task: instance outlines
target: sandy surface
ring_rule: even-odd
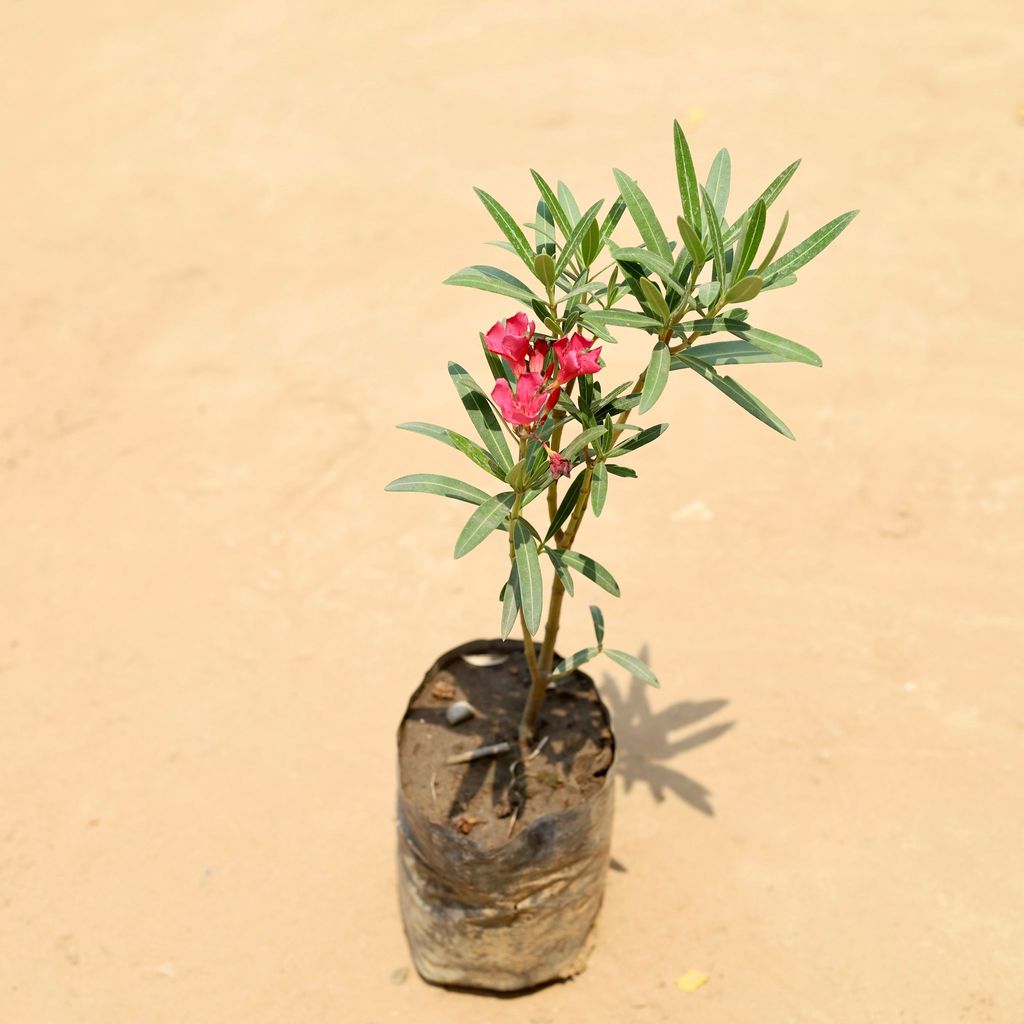
[[[1006,1022],[1024,1021],[1024,709],[1021,704],[1024,583],[1021,288],[1021,7],[1010,2],[813,4],[520,4],[4,3],[0,216],[4,239],[0,337],[0,1020],[5,1024],[278,1024],[431,1022]],[[457,267],[491,258],[489,224],[470,187],[484,186],[525,215],[532,201],[527,166],[567,179],[586,200],[612,193],[611,165],[628,168],[663,208],[672,202],[671,117],[684,122],[702,170],[723,143],[734,153],[734,195],[750,198],[795,155],[805,160],[788,193],[795,238],[850,206],[865,211],[830,254],[758,304],[760,324],[819,349],[826,367],[756,366],[741,375],[796,431],[795,446],[751,420],[694,376],[676,380],[661,406],[675,433],[637,458],[640,482],[619,482],[585,546],[617,572],[624,600],[604,603],[615,645],[648,654],[665,687],[641,694],[617,668],[597,675],[620,714],[620,802],[599,948],[581,979],[512,1001],[483,1000],[400,979],[408,961],[393,894],[393,733],[406,697],[440,650],[496,629],[500,544],[453,564],[449,552],[466,510],[435,498],[381,493],[385,481],[406,471],[455,471],[459,456],[390,426],[401,418],[458,423],[444,359],[478,365],[476,333],[511,308],[438,282]],[[584,599],[566,617],[567,647],[588,636]],[[673,983],[689,967],[711,974],[694,995]],[[644,361],[637,348],[616,353],[624,374]]]

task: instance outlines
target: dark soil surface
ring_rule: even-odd
[[[547,692],[536,738],[544,746],[524,764],[526,804],[518,809],[512,771],[520,757],[517,739],[518,722],[526,699],[530,675],[519,643],[495,641],[477,647],[491,653],[456,655],[446,660],[415,692],[398,738],[400,778],[405,795],[432,820],[467,834],[482,848],[495,848],[508,840],[515,819],[514,831],[542,816],[579,804],[601,785],[614,757],[614,743],[605,709],[590,678],[577,671]],[[511,752],[464,764],[446,765],[448,758],[504,741],[510,743]],[[478,714],[453,727],[444,716],[451,703],[467,700]]]

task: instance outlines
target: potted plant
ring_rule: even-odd
[[[487,192],[476,191],[504,238],[496,243],[525,265],[527,282],[502,269],[479,265],[460,270],[445,282],[494,293],[521,305],[479,336],[491,381],[483,387],[460,365],[449,362],[449,373],[476,438],[421,421],[400,424],[460,451],[489,482],[488,488],[433,473],[402,476],[386,489],[436,494],[475,506],[454,545],[457,559],[490,540],[501,568],[499,640],[471,641],[439,657],[413,695],[399,730],[399,841],[401,910],[415,965],[428,981],[510,991],[573,975],[583,967],[603,889],[611,829],[614,740],[606,707],[581,667],[601,653],[651,685],[659,684],[647,665],[626,651],[605,646],[604,615],[592,605],[594,640],[563,659],[556,652],[563,601],[581,575],[617,598],[619,587],[606,567],[576,546],[587,514],[601,516],[612,481],[632,479],[634,454],[664,434],[667,423],[640,426],[629,421],[654,409],[674,370],[692,370],[747,412],[786,437],[793,435],[775,414],[722,367],[767,362],[822,363],[812,350],[752,324],[745,306],[763,292],[795,283],[795,273],[833,241],[856,214],[839,216],[788,251],[781,251],[789,214],[768,234],[768,214],[800,163],[789,164],[731,223],[727,217],[731,159],[724,148],[715,157],[704,185],[698,183],[687,140],[676,122],[674,147],[681,211],[671,219],[680,241],[672,241],[634,178],[614,170],[618,194],[602,218],[600,201],[581,211],[570,190],[531,171],[539,193],[534,220],[523,227]],[[602,352],[624,330],[648,336],[635,380],[608,382]],[[625,245],[612,240],[627,211],[640,240]],[[518,627],[522,642],[506,639]]]

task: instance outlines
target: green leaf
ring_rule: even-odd
[[[631,468],[617,465],[610,463],[606,463],[606,469],[610,474],[625,478],[637,478],[637,472]]]
[[[532,635],[537,633],[540,627],[543,604],[543,584],[535,540],[521,519],[516,518],[513,528],[514,557],[518,584],[518,596],[528,631]]]
[[[508,580],[502,589],[501,596],[502,603],[501,626],[501,639],[506,639],[514,628],[519,612],[518,583],[515,567],[513,566]]]
[[[507,474],[514,464],[500,424],[487,396],[465,369],[453,362],[449,362],[448,370],[465,410],[487,449],[495,459],[501,469]]]
[[[687,352],[682,352],[675,355],[675,360],[698,373],[746,411],[787,438],[794,439],[793,434],[782,420],[775,414],[759,399],[731,377],[719,375],[711,366]]]
[[[546,202],[542,199],[538,201],[534,228],[535,232],[535,252],[544,252],[551,256],[555,253],[555,229],[553,215]]]
[[[622,197],[647,247],[667,260],[672,261],[672,254],[664,231],[657,219],[649,201],[634,180],[616,168],[613,172]]]
[[[474,486],[454,478],[435,474],[419,473],[404,476],[392,481],[385,487],[385,491],[398,492],[422,492],[448,497],[478,505],[490,498],[487,493]]]
[[[790,274],[780,277],[775,277],[763,286],[763,291],[773,290],[794,285],[797,281],[797,276],[794,274]]]
[[[659,287],[647,277],[640,277],[639,284],[642,292],[652,310],[660,316],[662,323],[667,323],[670,319],[671,314],[664,295]]]
[[[603,326],[607,325],[634,328],[647,331],[656,330],[661,326],[659,322],[643,313],[620,309],[588,311],[583,318],[588,322],[598,323]]]
[[[729,328],[734,335],[765,351],[779,356],[786,361],[797,362],[820,367],[822,364],[821,357],[807,347],[767,331],[747,326],[741,323]]]
[[[731,245],[739,235],[745,223],[746,219],[750,217],[757,203],[762,202],[766,209],[770,208],[793,176],[801,161],[798,159],[792,163],[778,175],[761,194],[744,212],[734,225],[725,233],[724,242],[726,246]]]
[[[503,492],[486,500],[473,512],[456,541],[454,556],[458,560],[478,545],[505,521],[515,501],[515,495],[511,492]]]
[[[764,283],[762,278],[756,275],[749,275],[730,286],[726,292],[724,299],[725,304],[750,300],[757,296],[762,289]]]
[[[553,537],[557,531],[573,512],[583,485],[585,474],[581,472],[570,484],[558,507],[544,538],[545,543]]]
[[[568,237],[571,232],[572,227],[559,200],[545,179],[536,171],[531,169],[531,174],[544,202],[548,207],[564,237]]]
[[[582,241],[580,252],[584,267],[590,267],[597,257],[602,247],[600,228],[595,218],[591,223]]]
[[[668,424],[659,424],[642,430],[616,445],[612,450],[612,454],[619,455],[634,451],[657,439],[668,429]]]
[[[546,252],[541,252],[536,255],[534,263],[534,270],[537,277],[548,290],[553,287],[559,272],[551,255]]]
[[[628,671],[636,678],[656,688],[660,688],[660,684],[656,676],[646,663],[629,653],[620,650],[604,648],[604,653],[613,661]]]
[[[701,212],[698,185],[691,153],[686,139],[679,122],[674,121],[674,142],[676,169],[683,215],[690,225],[694,226],[698,235],[701,229]]]
[[[459,433],[446,428],[423,422],[408,422],[397,425],[399,429],[415,432],[433,438],[461,452],[482,469],[500,479],[504,479],[504,475],[494,458],[477,444]]]
[[[854,210],[835,218],[788,252],[765,268],[762,276],[770,283],[776,279],[787,276],[804,266],[835,240],[857,215],[859,211]]]
[[[762,260],[757,269],[757,274],[762,276],[765,269],[771,262],[778,250],[788,227],[789,215],[788,210],[784,216],[773,242],[765,256]]]
[[[677,225],[686,250],[690,254],[695,266],[701,267],[706,263],[707,255],[699,235],[689,221],[680,216],[677,220]]]
[[[706,223],[715,270],[715,275],[718,282],[724,282],[726,278],[726,270],[724,248],[718,217],[715,210],[712,197],[706,190],[702,190],[702,195],[705,205],[705,211]]]
[[[593,559],[574,550],[556,550],[557,556],[561,559],[571,568],[616,597],[621,596],[618,584],[608,571]]]
[[[715,156],[707,180],[706,189],[711,199],[713,208],[717,216],[716,222],[721,230],[721,222],[725,215],[730,191],[731,175],[731,163],[728,151],[723,148]]]
[[[542,301],[523,282],[498,268],[484,265],[474,265],[462,269],[446,279],[443,283],[449,285],[469,287],[513,298],[528,306],[535,301]]]
[[[671,356],[668,346],[664,341],[658,341],[655,345],[647,368],[639,406],[640,414],[645,413],[651,409],[660,396],[668,379]]]
[[[686,291],[685,287],[675,276],[673,263],[647,249],[632,247],[616,247],[612,254],[614,259],[621,264],[628,263],[638,263],[660,275],[667,285],[671,285],[681,292]]]
[[[607,496],[608,476],[603,462],[598,462],[593,471],[590,496],[591,506],[595,517],[600,517]]]
[[[758,200],[743,228],[732,269],[732,282],[740,282],[751,267],[764,232],[766,213],[766,208],[763,202]]]
[[[741,340],[696,345],[687,351],[690,355],[699,359],[710,366],[742,364],[773,363],[787,361],[784,357],[768,352]],[[686,368],[686,364],[673,358],[672,369]]]
[[[561,179],[557,184],[558,197],[570,226],[573,227],[580,221],[580,211],[575,199],[570,189]]]
[[[500,203],[486,192],[479,188],[473,189],[493,219],[514,249],[530,270],[534,269],[534,253],[522,229]]]
[[[603,615],[600,608],[595,605],[590,605],[589,610],[592,618],[596,639],[599,646],[603,644],[605,629],[605,625]]]
[[[578,219],[570,235],[565,242],[555,263],[555,273],[556,277],[562,273],[569,261],[574,255],[604,202],[600,200],[591,206],[583,216]]]
[[[565,590],[570,596],[574,596],[574,586],[569,568],[557,557],[557,549],[544,548]]]
[[[574,671],[582,665],[596,657],[600,652],[597,647],[589,647],[576,652],[568,658],[562,660],[552,669],[552,676],[558,676],[568,674]]]
[[[600,228],[600,242],[602,246],[606,244],[625,211],[626,207],[625,203],[620,196],[615,199]]]
[[[560,454],[571,461],[583,450],[585,446],[604,433],[604,426],[598,426],[584,431],[565,446],[562,450]]]

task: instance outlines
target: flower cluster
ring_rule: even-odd
[[[592,349],[594,339],[589,340],[577,332],[552,343],[535,337],[535,325],[522,311],[504,321],[496,323],[484,336],[487,349],[505,359],[515,379],[515,391],[506,379],[497,380],[491,396],[507,422],[524,428],[537,429],[557,402],[562,387],[581,375],[597,373],[601,348]]]
[[[578,332],[552,342],[535,337],[536,326],[522,311],[505,320],[497,323],[484,335],[487,349],[505,359],[514,378],[515,388],[504,377],[496,382],[491,397],[506,421],[528,434],[540,427],[558,400],[562,387],[582,375],[596,373],[600,368],[599,360],[601,348],[592,348],[595,339],[588,340]],[[555,478],[570,475],[570,462],[544,443],[549,456],[551,472]]]

